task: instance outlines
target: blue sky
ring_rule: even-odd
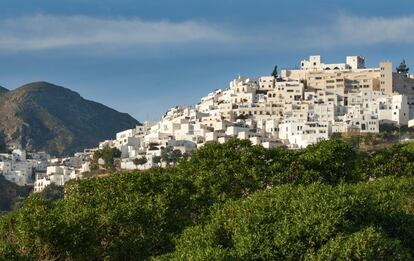
[[[184,0],[145,1],[133,0],[0,0],[0,85],[12,89],[29,82],[44,80],[78,91],[85,98],[97,101],[121,111],[129,113],[139,120],[158,119],[170,106],[195,104],[202,96],[215,89],[225,87],[232,78],[240,74],[252,77],[269,74],[276,63],[280,68],[297,66],[300,60],[314,54],[321,54],[326,62],[342,62],[346,55],[365,55],[368,65],[375,66],[382,60],[392,60],[396,66],[404,57],[414,70],[414,0],[390,1],[361,1],[343,0],[283,1],[257,0],[253,1],[213,0],[206,1]]]

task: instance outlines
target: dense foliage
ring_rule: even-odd
[[[336,187],[319,184],[306,186],[285,185],[255,194],[242,200],[228,202],[215,209],[205,224],[192,227],[186,230],[177,241],[177,250],[165,259],[186,260],[194,258],[198,260],[245,260],[249,259],[264,260],[298,260],[302,259],[319,260],[405,260],[412,259],[414,247],[414,221],[412,200],[414,199],[414,178],[396,180],[391,177],[380,181],[355,185],[340,185]]]
[[[39,196],[45,200],[50,202],[58,200],[64,198],[64,188],[63,186],[59,186],[53,183],[52,183],[45,188],[39,193]]]
[[[138,260],[154,258],[169,259],[321,259],[411,259],[414,254],[414,144],[408,143],[369,153],[359,151],[350,143],[335,139],[314,145],[302,150],[293,151],[282,148],[266,149],[260,146],[252,146],[248,141],[232,140],[224,144],[208,144],[196,152],[187,160],[181,160],[174,166],[163,169],[157,168],[146,171],[110,175],[105,177],[72,181],[65,186],[65,195],[62,199],[58,190],[48,194],[33,194],[25,202],[23,208],[0,218],[0,257],[7,259],[63,260],[122,259],[129,257]]]
[[[13,183],[6,180],[3,175],[0,175],[0,215],[4,213],[5,212],[18,208],[22,200],[28,196],[32,188],[28,187],[21,187]]]
[[[91,164],[91,169],[94,170],[98,170],[100,167],[99,162],[100,158],[104,163],[102,167],[106,169],[107,170],[114,171],[116,168],[116,159],[121,157],[121,152],[119,149],[115,148],[105,147],[105,148],[95,151],[93,157]]]

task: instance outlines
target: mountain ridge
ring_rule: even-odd
[[[131,128],[140,123],[128,114],[119,112],[102,104],[82,98],[80,94],[67,88],[41,81],[26,84],[11,91],[7,91],[0,96],[0,131],[3,135],[7,143],[22,146],[30,150],[43,150],[55,155],[67,155],[85,148],[96,146],[99,141],[112,138],[116,132]]]
[[[6,88],[2,86],[0,86],[0,95],[4,94],[5,93],[9,92],[10,91]]]

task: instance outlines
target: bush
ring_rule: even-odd
[[[332,186],[317,184],[306,186],[285,185],[263,192],[259,192],[246,199],[228,202],[222,206],[216,207],[205,224],[187,228],[177,241],[177,250],[173,253],[160,258],[177,260],[188,259],[207,260],[214,259],[251,260],[285,260],[316,259],[320,260],[333,259],[347,259],[385,260],[394,259],[404,260],[411,259],[414,252],[414,216],[412,215],[414,194],[414,178],[397,180],[389,178],[383,180],[365,184]]]
[[[139,259],[160,258],[193,259],[332,259],[336,256],[346,259],[387,259],[391,256],[402,259],[410,259],[414,248],[413,199],[414,143],[403,144],[372,153],[357,152],[351,144],[337,139],[294,151],[281,148],[265,149],[261,146],[252,146],[249,141],[232,140],[224,144],[207,144],[187,159],[179,160],[175,166],[163,169],[157,168],[139,172],[118,173],[105,177],[71,181],[66,184],[63,198],[59,188],[30,196],[19,210],[0,218],[0,259],[58,260],[125,259],[132,257]]]
[[[319,249],[317,253],[308,256],[308,260],[413,260],[412,254],[408,249],[403,247],[398,239],[394,239],[389,237],[380,229],[370,226],[357,232],[355,232],[348,236],[339,235]]]
[[[94,170],[94,171],[99,169],[98,161],[99,159],[103,159],[105,163],[104,167],[108,170],[113,171],[116,169],[115,159],[121,157],[121,152],[119,149],[115,148],[105,147],[104,149],[98,150],[94,152],[93,159],[91,165],[92,170]]]

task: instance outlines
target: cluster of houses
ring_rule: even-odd
[[[359,56],[348,56],[345,63],[323,64],[321,56],[312,56],[307,60],[303,60],[298,69],[283,69],[280,75],[265,76],[251,79],[240,76],[230,82],[229,87],[216,90],[204,97],[193,107],[172,107],[159,122],[146,122],[141,126],[118,133],[115,140],[105,141],[100,144],[101,149],[106,146],[119,148],[122,153],[121,167],[125,169],[145,169],[162,164],[157,160],[164,150],[173,151],[178,149],[182,153],[189,153],[209,142],[223,143],[232,138],[247,139],[255,145],[259,144],[267,148],[278,146],[285,146],[291,148],[302,148],[329,138],[336,133],[354,134],[363,133],[378,133],[381,124],[407,125],[410,119],[414,118],[414,76],[409,75],[405,62],[401,63],[396,72],[393,71],[391,62],[381,62],[377,68],[366,68],[364,58]],[[141,165],[134,164],[134,159],[146,157],[147,161]]]
[[[61,158],[53,158],[48,160],[46,169],[42,172],[36,172],[33,187],[33,192],[39,192],[52,183],[58,186],[63,186],[68,181],[74,179],[81,179],[84,173],[90,172],[90,159],[93,155],[93,153],[89,151],[79,153],[75,153],[75,155],[71,157]]]
[[[0,153],[0,174],[2,174],[5,179],[18,185],[21,186],[33,185],[33,180],[34,182],[36,172],[42,172],[46,171],[47,166],[47,162],[50,156],[45,153],[35,153],[27,154],[25,150],[19,149],[15,149],[10,153]]]
[[[181,155],[188,154],[207,143],[216,142],[223,143],[232,138],[247,139],[255,145],[261,145],[267,148],[282,146],[290,148],[302,148],[329,138],[336,133],[350,134],[369,133],[378,133],[381,124],[393,124],[397,126],[413,125],[414,111],[414,76],[408,74],[408,69],[404,61],[393,71],[392,63],[387,61],[374,68],[366,68],[364,58],[359,56],[347,56],[345,63],[323,64],[321,56],[310,56],[308,60],[302,60],[298,69],[282,69],[279,77],[276,69],[272,76],[264,76],[256,78],[247,78],[240,76],[230,82],[227,88],[217,89],[201,99],[194,107],[174,107],[167,111],[160,121],[146,121],[143,125],[117,133],[115,139],[102,141],[96,149],[75,155],[72,159],[47,166],[44,174],[38,175],[34,183],[35,191],[40,191],[51,182],[62,186],[67,180],[81,177],[82,173],[89,171],[89,160],[94,150],[106,148],[118,148],[121,152],[120,168],[125,169],[146,169],[166,163],[159,159],[172,152],[177,152]],[[27,171],[38,166],[27,164]],[[23,178],[20,185],[28,181]],[[8,172],[13,170],[8,166]]]
[[[62,186],[67,180],[82,178],[82,174],[90,171],[89,165],[90,165],[89,159],[92,154],[90,153],[76,153],[73,157],[61,158],[51,158],[50,155],[44,152],[37,152],[29,153],[22,149],[14,149],[9,153],[0,153],[0,174],[7,180],[21,186],[33,186],[34,192],[39,192],[52,183]]]

